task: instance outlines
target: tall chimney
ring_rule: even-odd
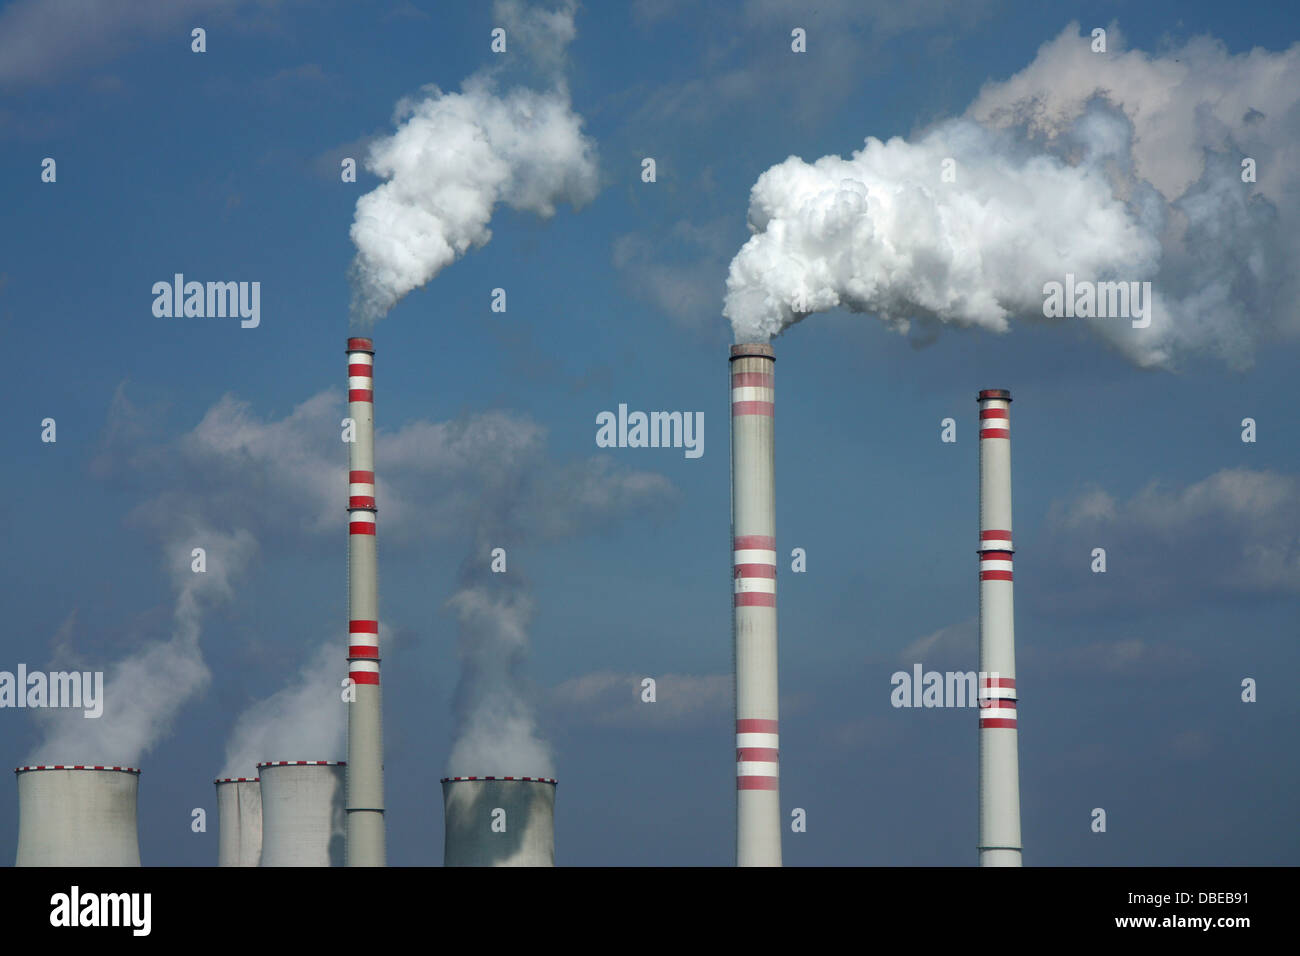
[[[1019,803],[1017,713],[1014,643],[1013,569],[1009,417],[1010,391],[990,388],[977,394],[980,411],[980,537],[979,550],[980,608],[980,688],[979,692],[980,786],[980,825],[979,850],[981,866],[1020,866],[1022,862]]]
[[[442,779],[445,814],[444,866],[519,866],[554,867],[554,806],[557,781],[552,778],[490,777],[450,777]]]
[[[320,761],[280,761],[259,763],[262,828],[261,867],[304,866],[318,867],[343,866],[346,861],[347,816],[344,805],[345,767],[342,762]]]
[[[218,867],[255,867],[260,865],[262,845],[262,810],[259,778],[240,778],[220,778],[214,781],[216,787],[219,827]]]
[[[774,469],[774,349],[766,344],[731,345],[731,450],[737,796],[737,865],[742,866],[781,866],[781,819],[779,789],[778,681]]]
[[[15,866],[140,867],[137,825],[138,769],[112,766],[60,765],[16,767],[19,796],[19,831]]]
[[[373,340],[354,337],[347,341],[349,416],[355,424],[354,440],[349,447],[349,638],[348,661],[355,699],[349,704],[346,772],[347,858],[348,866],[382,866],[386,864],[379,636],[378,632],[376,524],[373,405]]]

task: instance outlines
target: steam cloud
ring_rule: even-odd
[[[517,87],[498,94],[494,69],[483,70],[465,80],[460,93],[446,93],[432,85],[425,87],[423,100],[402,99],[394,111],[395,134],[372,144],[365,167],[387,181],[358,200],[350,235],[358,251],[352,266],[354,320],[371,323],[386,314],[406,294],[426,283],[473,246],[483,246],[492,238],[489,223],[498,203],[549,218],[563,201],[579,208],[597,192],[596,144],[582,134],[582,118],[573,112],[566,85],[560,73],[568,44],[575,35],[573,0],[550,12],[500,0],[494,6],[495,22],[507,29],[507,56],[521,51],[550,82],[551,88],[543,92]]]
[[[165,736],[183,705],[207,687],[211,676],[199,646],[203,611],[232,597],[232,580],[249,561],[257,543],[244,529],[226,535],[197,527],[190,535],[175,540],[165,553],[175,558],[169,569],[177,588],[173,634],[169,640],[151,643],[112,666],[105,679],[103,716],[87,720],[79,709],[34,711],[37,720],[47,722],[46,736],[28,758],[29,763],[136,765]],[[191,567],[191,547],[203,547],[206,552],[206,571],[198,574]]]
[[[555,776],[551,747],[540,737],[535,723],[532,688],[523,675],[529,640],[528,629],[533,613],[533,604],[522,585],[502,574],[467,575],[460,590],[446,604],[456,615],[460,629],[459,654],[462,674],[455,693],[456,737],[447,765],[450,776],[486,775]]]
[[[227,743],[225,767],[220,777],[256,776],[256,763],[269,760],[342,760],[346,721],[346,706],[341,697],[341,680],[346,671],[342,656],[347,637],[341,636],[322,645],[300,672],[295,682],[245,710],[238,719]]]
[[[869,139],[847,159],[828,155],[811,164],[793,156],[762,174],[751,191],[748,220],[753,235],[730,263],[725,310],[738,341],[765,341],[812,313],[838,308],[875,315],[901,333],[914,321],[1006,331],[1015,318],[1042,318],[1045,282],[1063,282],[1068,272],[1090,281],[1152,281],[1152,322],[1144,329],[1114,318],[1081,319],[1138,366],[1171,368],[1188,352],[1209,352],[1235,367],[1249,366],[1259,339],[1300,333],[1299,281],[1288,267],[1298,255],[1296,170],[1280,158],[1300,140],[1300,43],[1279,54],[1260,50],[1232,57],[1220,42],[1201,37],[1163,57],[1116,51],[1122,40],[1112,26],[1108,54],[1095,54],[1072,23],[1020,75],[986,86],[964,117],[939,124],[912,141]],[[1242,183],[1242,157],[1259,163],[1258,184]],[[955,160],[955,182],[941,181],[945,160]]]

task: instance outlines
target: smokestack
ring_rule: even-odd
[[[16,866],[44,866],[113,867],[140,866],[137,826],[138,769],[117,766],[45,765],[16,768],[19,793],[19,829]]]
[[[981,866],[1020,866],[1022,862],[1019,803],[1017,713],[1014,643],[1013,568],[1009,417],[1010,392],[1002,388],[979,391],[980,423],[980,527],[979,562],[980,594],[980,672],[979,709],[980,759],[980,828],[979,849]]]
[[[346,861],[347,816],[344,804],[345,766],[342,762],[320,761],[280,761],[259,763],[262,828],[261,866],[309,866],[318,867],[343,866]]]
[[[781,822],[779,792],[778,681],[774,475],[774,349],[768,344],[731,345],[731,454],[737,795],[737,866],[781,866]]]
[[[348,866],[384,866],[386,862],[384,809],[382,731],[377,596],[377,565],[373,406],[373,340],[354,337],[347,340],[349,417],[355,422],[354,442],[350,443],[348,584],[349,588],[349,672],[355,697],[348,707],[347,759],[346,763],[347,859]]]
[[[260,865],[262,845],[262,810],[259,778],[239,778],[215,779],[219,825],[218,867],[255,867]]]
[[[472,776],[442,778],[445,812],[444,866],[517,866],[554,867],[554,809],[556,780],[552,778]]]

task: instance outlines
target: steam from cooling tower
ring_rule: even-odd
[[[538,735],[532,702],[531,688],[523,675],[533,606],[522,584],[485,570],[482,574],[464,574],[461,589],[447,601],[447,607],[456,614],[459,625],[459,654],[461,673],[454,700],[456,723],[455,739],[447,765],[452,775],[554,777],[551,747]]]
[[[206,687],[211,677],[200,647],[201,624],[205,608],[233,597],[232,580],[249,562],[257,544],[247,531],[224,534],[196,527],[188,536],[174,539],[165,552],[177,591],[172,638],[148,644],[113,665],[105,679],[103,716],[86,720],[80,710],[54,709],[33,712],[36,719],[48,722],[45,738],[30,754],[27,764],[110,764],[134,766],[165,736],[183,705]],[[192,547],[204,548],[206,571],[193,571]]]
[[[402,99],[394,111],[395,134],[371,144],[365,168],[387,181],[358,200],[350,235],[358,251],[352,265],[354,321],[373,322],[387,313],[406,294],[426,283],[473,246],[483,246],[491,239],[490,220],[499,203],[549,219],[561,202],[579,207],[593,198],[597,190],[596,144],[582,133],[583,119],[574,112],[561,72],[568,44],[575,37],[573,0],[550,12],[502,0],[493,5],[494,23],[506,30],[506,58],[522,53],[550,85],[545,91],[517,87],[499,93],[495,66],[468,77],[457,94],[426,85],[423,99]]]
[[[256,775],[256,764],[271,755],[288,754],[336,755],[343,753],[347,705],[340,696],[339,647],[346,638],[338,637],[319,647],[291,684],[246,709],[237,720],[226,747],[225,769],[221,772],[221,778],[252,777]]]
[[[751,192],[747,222],[753,234],[730,263],[725,310],[738,342],[764,342],[811,314],[838,308],[874,315],[901,333],[915,320],[932,327],[952,324],[1005,333],[1014,319],[1085,322],[1138,366],[1173,367],[1183,354],[1202,350],[1238,367],[1250,364],[1256,341],[1273,334],[1300,334],[1300,281],[1287,271],[1300,249],[1294,223],[1300,204],[1293,165],[1277,159],[1258,185],[1243,181],[1242,157],[1280,157],[1296,140],[1295,125],[1286,121],[1300,99],[1300,44],[1279,55],[1257,50],[1234,58],[1213,41],[1195,41],[1163,58],[1116,51],[1121,39],[1112,28],[1110,54],[1092,53],[1073,24],[1015,78],[987,86],[965,117],[943,122],[911,140],[871,138],[847,159],[830,155],[809,163],[793,156],[762,173]],[[1151,282],[1146,318],[1044,318],[1045,283],[1065,283],[1067,274],[1093,282]]]

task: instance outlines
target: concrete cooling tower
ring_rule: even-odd
[[[317,761],[281,761],[259,763],[262,827],[261,866],[304,866],[325,867],[346,865],[345,766],[343,762]]]
[[[262,842],[262,810],[259,778],[241,778],[221,778],[215,781],[217,798],[219,829],[218,867],[254,867],[260,865]]]
[[[16,866],[47,866],[110,867],[140,866],[137,825],[138,769],[124,767],[45,765],[16,768],[19,793],[19,829]]]
[[[442,780],[445,810],[444,866],[554,866],[554,805],[557,780],[549,778],[515,777],[449,777]]]

